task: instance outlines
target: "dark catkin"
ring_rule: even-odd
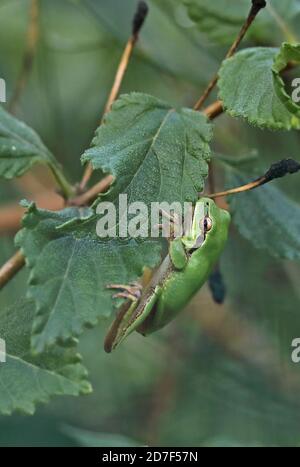
[[[255,15],[262,9],[266,7],[267,3],[265,0],[252,0],[252,8],[251,12],[254,16]]]
[[[135,37],[136,36],[138,35],[140,30],[143,25],[149,10],[149,8],[146,2],[142,1],[141,0],[138,4],[136,12],[133,19],[132,28],[132,33]]]
[[[263,182],[265,183],[269,182],[277,178],[279,178],[283,177],[288,174],[292,174],[297,172],[300,171],[300,164],[296,161],[292,159],[285,159],[275,163],[274,163],[266,173],[264,177],[265,181]]]
[[[225,300],[226,296],[226,287],[224,282],[222,273],[220,271],[218,267],[214,272],[210,275],[208,283],[214,302],[218,304],[223,304]]]

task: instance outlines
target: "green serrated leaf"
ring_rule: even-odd
[[[300,208],[298,204],[286,196],[283,192],[273,185],[267,185],[252,191],[232,196],[229,197],[230,209],[232,213],[234,222],[242,236],[251,242],[255,248],[267,250],[272,257],[284,258],[292,260],[300,260]],[[244,176],[240,171],[231,170],[228,176],[228,186],[232,187],[243,185],[249,181],[249,177]]]
[[[28,170],[35,164],[39,163],[50,164],[52,156],[42,142],[38,135],[29,127],[11,115],[0,106],[0,176],[9,179],[20,176]]]
[[[52,395],[76,395],[91,393],[91,388],[86,379],[86,371],[80,362],[81,358],[72,348],[67,349],[57,346],[53,349],[38,356],[33,356],[30,349],[30,339],[35,307],[33,301],[23,300],[1,313],[0,326],[0,337],[5,340],[6,348],[6,361],[0,364],[0,413],[8,415],[14,411],[18,411],[28,414],[33,414],[37,403],[47,403]]]
[[[72,194],[72,190],[62,173],[59,165],[55,158],[43,143],[37,133],[31,128],[24,123],[17,119],[7,112],[4,108],[0,106],[0,177],[7,179],[18,177],[22,175],[29,170],[36,164],[45,164],[49,166],[63,191],[67,196]]]
[[[182,0],[186,6],[189,16],[197,25],[199,29],[207,35],[209,39],[221,44],[230,44],[236,37],[250,10],[251,4],[251,0],[220,0],[216,1],[202,0]],[[276,29],[276,23],[274,15],[279,16],[282,22],[285,21],[290,22],[300,14],[300,0],[272,0],[272,4],[259,13],[258,17],[248,32],[248,36],[265,41],[270,39],[270,27],[272,27],[272,32],[274,36],[274,26]]]
[[[220,92],[219,96],[222,101],[227,112],[234,117],[243,117],[251,124],[264,128],[277,130],[284,129],[288,130],[300,128],[300,107],[292,103],[291,99],[284,90],[284,84],[279,74],[279,68],[278,66],[279,60],[282,64],[282,56],[284,52],[285,43],[282,50],[271,48],[249,48],[238,53],[233,57],[224,61],[219,74],[220,78],[218,84]],[[278,67],[274,71],[273,66]]]
[[[165,103],[151,96],[139,93],[134,93],[127,95],[123,95],[113,106],[112,110],[106,117],[103,125],[99,127],[93,141],[94,147],[86,151],[82,157],[84,163],[91,162],[94,168],[112,174],[116,180],[107,198],[113,201],[119,193],[128,194],[128,202],[141,201],[147,204],[157,201],[175,202],[194,201],[198,198],[198,192],[203,190],[205,178],[208,172],[207,162],[210,154],[209,143],[212,137],[212,128],[204,115],[189,109],[176,110]]]
[[[32,347],[39,353],[59,340],[66,341],[82,332],[85,326],[95,326],[100,318],[108,318],[114,309],[111,290],[105,288],[108,283],[121,283],[126,284],[136,280],[141,276],[144,266],[154,267],[160,261],[160,245],[152,241],[129,239],[121,240],[117,238],[101,241],[96,234],[96,219],[91,210],[68,209],[58,212],[39,210],[32,203],[23,221],[24,228],[17,234],[16,242],[25,255],[30,272],[28,296],[34,299],[36,304],[36,315],[33,326]]]

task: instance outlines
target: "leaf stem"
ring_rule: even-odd
[[[148,13],[148,5],[143,1],[139,1],[136,12],[133,19],[132,26],[132,33],[126,44],[125,48],[118,66],[113,85],[106,103],[104,111],[100,124],[102,124],[104,117],[110,110],[113,103],[116,99],[118,95],[127,69],[135,47],[139,37],[139,33],[144,23]],[[80,183],[80,190],[84,191],[91,177],[93,172],[93,168],[91,163],[89,163],[86,168]]]
[[[252,6],[249,13],[247,18],[240,31],[237,37],[231,46],[229,50],[226,55],[225,59],[232,57],[235,53],[238,47],[242,41],[248,30],[252,24],[260,10],[266,6],[266,2],[263,0],[252,0]],[[200,110],[206,100],[209,96],[219,80],[218,72],[212,79],[205,90],[203,94],[194,106],[194,110]]]
[[[68,205],[75,206],[79,206],[77,207],[89,205],[91,201],[93,201],[100,193],[104,193],[109,188],[112,183],[114,179],[112,175],[108,175],[90,189],[82,194],[74,198],[69,200]]]
[[[62,196],[66,199],[72,198],[74,195],[75,190],[66,178],[57,162],[55,159],[55,163],[51,163],[50,162],[49,167],[52,172],[55,179],[61,190],[61,192]]]

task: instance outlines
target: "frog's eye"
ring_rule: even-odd
[[[212,228],[212,224],[213,226],[212,220],[208,217],[207,216],[204,220],[204,231],[205,233],[211,230]]]

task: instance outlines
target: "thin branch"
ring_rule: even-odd
[[[20,271],[25,264],[25,258],[21,251],[18,251],[17,253],[4,264],[0,270],[0,290],[15,276],[18,271]]]
[[[213,119],[217,117],[224,112],[222,101],[218,100],[219,101],[216,101],[212,104],[207,107],[207,108],[203,110],[203,112],[209,119]]]
[[[139,37],[139,33],[145,21],[146,17],[148,13],[148,6],[144,1],[140,1],[133,19],[132,28],[132,34],[128,40],[116,73],[113,85],[106,104],[100,125],[103,121],[104,117],[110,110],[113,103],[116,99],[118,95],[127,69],[131,58],[133,53],[134,48],[137,42]],[[84,191],[91,177],[93,172],[93,168],[91,163],[89,163],[86,168],[82,179],[80,185],[80,192]]]
[[[300,164],[292,159],[285,159],[273,164],[267,172],[262,176],[253,181],[242,186],[221,192],[215,193],[208,195],[211,198],[217,198],[240,193],[252,190],[265,184],[270,182],[275,179],[283,177],[288,174],[292,174],[300,171]]]
[[[27,35],[26,46],[22,65],[17,81],[16,86],[8,107],[9,111],[13,113],[28,80],[28,78],[31,72],[37,47],[38,40],[39,34],[39,0],[31,0],[29,15],[29,22]]]
[[[217,198],[226,196],[240,193],[252,190],[264,184],[263,178],[238,187],[232,189],[221,192],[215,193],[208,195],[211,198],[215,199]]]
[[[86,192],[74,198],[69,200],[68,205],[76,206],[80,207],[81,206],[86,206],[90,204],[94,199],[96,199],[99,194],[102,193],[106,192],[112,183],[114,179],[112,175],[108,175],[98,183]]]
[[[252,6],[250,10],[249,14],[236,39],[232,45],[227,53],[225,58],[227,59],[233,56],[256,17],[260,10],[266,6],[266,0],[252,0]],[[218,74],[216,74],[211,81],[206,89],[203,94],[197,102],[194,107],[195,110],[199,110],[202,108],[203,104],[209,96],[212,91],[216,85],[219,78]]]
[[[146,17],[148,13],[148,7],[146,3],[142,1],[140,1],[133,19],[132,28],[132,34],[127,43],[117,70],[113,85],[104,110],[104,115],[109,112],[113,103],[116,99],[118,95],[131,57],[135,46],[137,42],[139,37],[139,33],[145,21]],[[103,116],[101,122],[101,124],[103,120]]]
[[[133,36],[129,38],[127,43],[120,62],[110,94],[106,103],[104,111],[104,115],[109,112],[113,103],[116,99],[119,93],[123,79],[133,52],[134,47],[136,43],[137,38]],[[103,120],[103,116],[101,122],[101,124]]]

